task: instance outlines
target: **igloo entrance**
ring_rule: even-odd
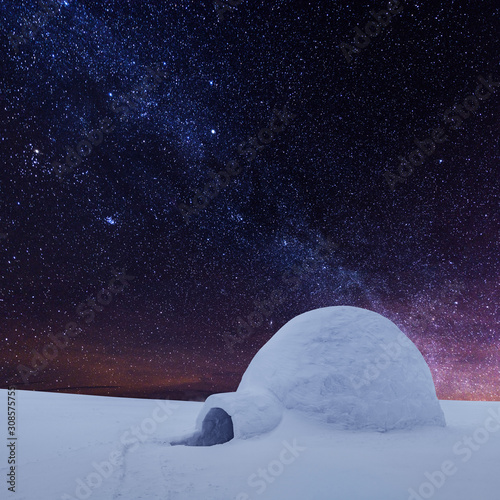
[[[227,412],[220,408],[214,407],[209,410],[202,423],[202,428],[201,432],[196,433],[190,437],[178,442],[172,443],[172,445],[205,446],[210,446],[218,444],[222,444],[227,442],[234,438],[234,434],[233,423],[231,417]]]

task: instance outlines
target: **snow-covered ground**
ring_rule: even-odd
[[[500,402],[441,401],[447,423],[447,427],[426,427],[382,433],[333,430],[325,423],[306,420],[302,414],[287,411],[279,425],[268,434],[209,447],[169,446],[170,440],[193,431],[196,418],[203,403],[164,401],[17,391],[16,493],[8,492],[6,436],[2,447],[0,467],[2,477],[1,498],[36,500],[80,499],[103,500],[238,500],[261,499],[286,500],[403,500],[411,499],[494,500],[500,499]],[[0,419],[3,436],[7,431],[7,390],[0,390],[4,407]]]

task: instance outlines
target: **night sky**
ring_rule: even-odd
[[[358,36],[377,12],[388,9],[387,1],[231,1],[236,6],[220,11],[211,0],[157,1],[1,1],[0,152],[0,231],[1,387],[132,397],[202,399],[211,393],[235,390],[251,358],[280,327],[301,312],[333,305],[352,305],[376,311],[395,322],[419,348],[431,368],[439,399],[500,400],[499,259],[500,86],[499,47],[500,7],[497,1],[405,1],[392,6],[397,11],[366,28],[374,37]]]

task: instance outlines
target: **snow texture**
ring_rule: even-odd
[[[285,411],[280,425],[271,432],[250,440],[234,439],[220,446],[168,446],[174,437],[183,435],[193,428],[203,403],[105,397],[17,390],[19,435],[17,453],[18,480],[15,495],[1,492],[0,498],[19,500],[371,500],[469,500],[499,500],[500,402],[442,401],[448,427],[424,427],[390,433],[354,432],[331,429],[331,425],[308,418],[300,412]],[[5,479],[8,471],[7,447],[0,454],[0,472]],[[293,462],[288,452],[284,456],[285,443],[301,447]],[[279,461],[285,466],[282,474],[275,476]],[[439,472],[445,463],[452,466],[445,475]],[[0,389],[0,400],[7,401],[7,390]],[[7,426],[7,415],[4,411],[0,424]],[[443,486],[434,486],[437,477]],[[158,424],[150,427],[151,419]]]
[[[391,321],[375,312],[350,306],[333,306],[309,311],[294,318],[282,327],[259,351],[249,365],[236,392],[212,395],[207,399],[197,420],[197,428],[200,433],[205,417],[212,407],[223,408],[232,418],[235,438],[247,438],[268,432],[280,423],[284,409],[297,411],[313,419],[325,422],[337,429],[384,431],[430,425],[445,426],[445,418],[437,398],[431,373],[423,357],[415,345]]]

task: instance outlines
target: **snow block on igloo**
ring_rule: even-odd
[[[444,415],[437,398],[431,372],[419,350],[390,320],[373,311],[349,306],[334,306],[309,311],[294,318],[283,326],[258,352],[249,365],[235,394],[245,393],[247,400],[252,393],[271,393],[285,408],[301,412],[312,418],[326,422],[337,428],[348,429],[385,431],[424,425],[445,426]],[[246,421],[245,431],[249,434],[251,421]],[[230,404],[231,395],[225,403]]]

